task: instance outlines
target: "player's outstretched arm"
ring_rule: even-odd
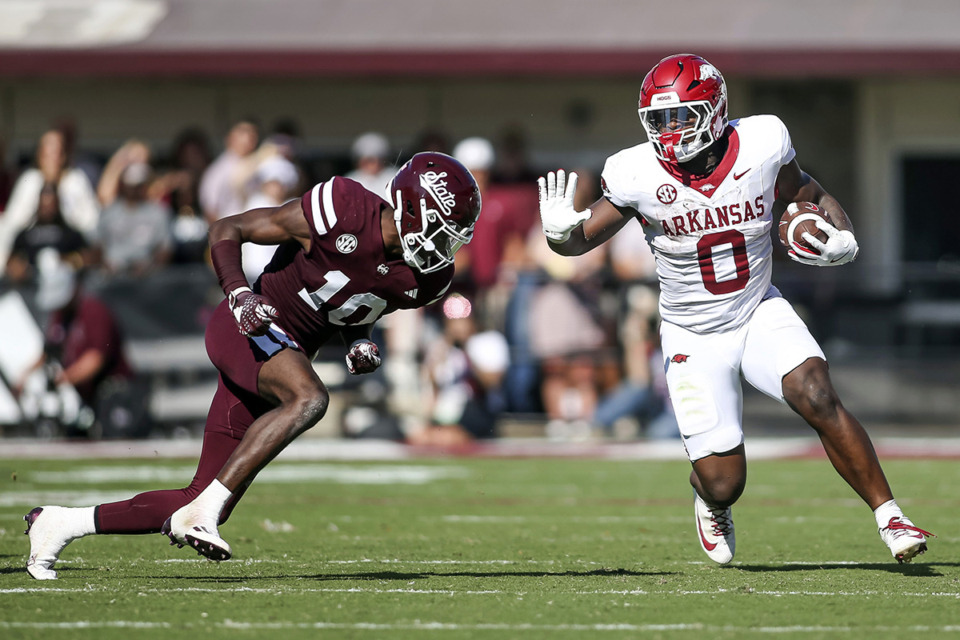
[[[567,183],[565,172],[561,169],[538,179],[540,195],[540,212],[543,231],[552,250],[558,254],[567,256],[580,255],[601,244],[610,238],[629,221],[631,215],[620,210],[605,198],[598,199],[590,208],[579,212],[574,209],[574,198],[578,177],[576,173],[571,173]]]
[[[833,224],[817,220],[816,225],[829,236],[825,243],[809,234],[803,235],[809,244],[821,253],[816,256],[802,256],[793,251],[789,252],[791,258],[804,264],[820,266],[838,266],[854,260],[859,252],[859,247],[853,232],[852,223],[838,201],[832,196],[815,180],[800,168],[795,158],[788,164],[782,167],[778,175],[777,184],[778,199],[788,205],[793,202],[812,202],[825,210]]]

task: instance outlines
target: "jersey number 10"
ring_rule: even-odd
[[[386,308],[387,302],[375,294],[367,292],[354,294],[338,307],[326,312],[328,321],[333,324],[342,326],[347,325],[369,324],[375,322]],[[329,301],[350,282],[349,277],[339,270],[335,270],[325,273],[326,282],[322,287],[311,293],[304,288],[299,291],[299,296],[315,311],[321,312],[324,305],[329,306]],[[369,310],[367,314],[357,319],[351,319],[362,307]]]

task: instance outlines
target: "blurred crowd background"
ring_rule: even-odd
[[[536,172],[529,162],[522,132],[511,128],[497,141],[478,136],[453,141],[443,130],[425,130],[414,145],[399,151],[383,133],[371,131],[357,135],[346,156],[318,164],[305,161],[297,125],[287,119],[266,130],[254,117],[233,122],[219,145],[199,129],[186,128],[174,138],[169,156],[158,156],[145,141],[130,138],[104,159],[79,150],[73,126],[55,126],[41,134],[30,162],[9,172],[0,225],[0,256],[6,265],[2,280],[9,296],[20,297],[42,333],[44,357],[25,362],[7,381],[23,412],[18,427],[42,435],[147,436],[157,426],[148,404],[164,378],[188,372],[187,384],[194,392],[213,371],[203,360],[202,332],[205,319],[222,297],[210,267],[206,231],[212,221],[251,209],[279,205],[336,174],[355,180],[382,197],[399,164],[418,151],[431,150],[452,154],[473,172],[481,188],[483,208],[473,241],[459,253],[455,281],[445,299],[430,309],[398,313],[380,321],[375,338],[384,351],[386,366],[377,375],[351,380],[342,371],[343,343],[328,344],[319,358],[324,378],[343,393],[338,433],[452,445],[498,435],[501,417],[543,424],[547,436],[561,439],[643,435],[672,438],[676,431],[658,360],[655,266],[638,223],[608,245],[579,259],[562,258],[550,252],[540,232]],[[243,264],[251,285],[272,257],[275,247],[244,245]],[[599,197],[599,179],[592,167],[570,167],[581,174],[576,206],[586,208]],[[206,404],[200,400],[176,427],[191,429],[204,414]],[[180,360],[156,362],[174,339],[180,339]],[[75,387],[80,399],[67,401],[57,386]],[[85,362],[91,350],[103,354],[95,365]]]
[[[581,22],[572,2],[545,16],[542,2],[491,3],[492,24],[470,8],[397,3],[264,2],[40,0],[34,4],[0,2],[0,16],[13,26],[0,36],[0,429],[4,436],[187,437],[198,434],[216,383],[201,340],[207,316],[223,297],[209,264],[206,230],[211,221],[252,208],[281,204],[333,175],[348,176],[381,195],[397,167],[419,150],[444,151],[463,161],[480,182],[484,206],[473,242],[458,255],[456,282],[446,298],[429,309],[385,317],[375,335],[386,365],[374,376],[351,378],[343,365],[344,344],[327,344],[315,366],[335,393],[332,409],[314,435],[381,438],[455,446],[483,438],[541,436],[559,440],[669,438],[677,434],[659,360],[656,271],[639,224],[630,224],[602,249],[576,259],[553,255],[539,230],[536,177],[561,166],[579,173],[578,209],[599,198],[599,176],[607,155],[645,140],[634,109],[641,78],[660,57],[686,48],[705,55],[726,75],[732,116],[776,112],[792,131],[799,162],[844,203],[856,226],[863,254],[850,268],[827,270],[796,266],[777,250],[774,281],[803,314],[829,356],[839,390],[862,419],[899,432],[955,427],[960,408],[952,388],[960,363],[960,216],[951,186],[960,164],[960,36],[941,26],[960,13],[950,3],[922,0],[916,7],[870,8],[852,2],[827,29],[811,17],[839,10],[817,0],[802,11],[788,3],[739,0],[714,22],[688,23],[679,39],[648,26],[652,3],[599,2],[592,14],[624,19]],[[788,411],[746,392],[747,428],[780,433],[804,427]],[[274,248],[247,246],[243,264],[252,283]],[[817,28],[822,41],[807,43],[786,24]],[[900,20],[908,10],[925,17],[915,29]],[[575,45],[568,36],[579,28],[586,35]]]

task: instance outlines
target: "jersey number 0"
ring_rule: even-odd
[[[728,294],[745,288],[749,279],[750,273],[745,238],[741,232],[731,229],[721,232],[704,235],[697,244],[699,265],[705,289],[715,295]],[[717,281],[714,258],[714,248],[723,245],[731,245],[736,277],[721,281]]]

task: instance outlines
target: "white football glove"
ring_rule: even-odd
[[[540,211],[543,232],[550,242],[563,243],[569,238],[572,230],[591,217],[592,212],[589,208],[581,212],[577,212],[574,207],[574,199],[578,178],[577,173],[571,173],[567,184],[564,169],[559,169],[556,173],[548,172],[547,176],[538,178]]]
[[[819,266],[837,266],[851,262],[857,257],[859,250],[858,244],[853,233],[848,230],[839,230],[828,222],[817,219],[814,224],[828,235],[827,243],[822,242],[809,233],[804,233],[803,238],[815,249],[819,251],[819,255],[799,254],[791,249],[788,253],[792,259],[803,264]]]
[[[346,365],[350,374],[355,375],[365,374],[374,372],[381,364],[381,358],[377,345],[370,340],[360,339],[352,343],[346,355]]]

